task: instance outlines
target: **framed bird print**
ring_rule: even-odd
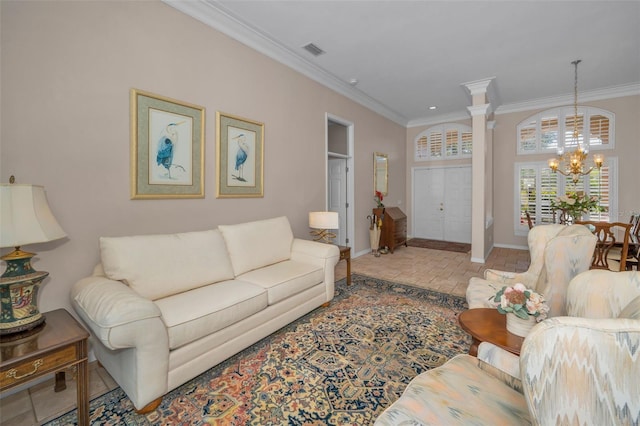
[[[217,111],[216,116],[217,150],[217,198],[248,197],[264,197],[263,179],[264,139],[264,124],[259,122],[223,113]]]
[[[138,90],[131,89],[131,199],[188,198],[204,198],[204,127],[205,123],[204,108],[199,106]]]

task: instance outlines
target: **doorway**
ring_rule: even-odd
[[[470,166],[417,168],[413,169],[413,237],[455,242],[471,243],[471,215],[472,175]]]
[[[353,174],[353,124],[345,120],[330,114],[326,114],[326,138],[327,178],[327,211],[337,212],[339,216],[339,228],[336,232],[335,243],[344,246],[352,246],[354,239],[353,227],[354,222],[353,207],[353,189],[354,185]]]

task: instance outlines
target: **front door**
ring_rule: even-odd
[[[413,237],[467,243],[471,243],[471,166],[460,167],[434,168],[415,169],[413,179]]]

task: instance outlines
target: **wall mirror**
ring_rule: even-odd
[[[374,193],[377,191],[381,192],[385,197],[388,192],[388,158],[386,154],[375,152],[374,155]]]

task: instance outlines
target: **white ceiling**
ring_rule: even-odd
[[[579,102],[607,97],[640,94],[640,1],[531,1],[519,0],[485,1],[408,1],[402,0],[316,1],[310,0],[286,1],[264,0],[257,1],[163,0],[168,4],[186,13],[403,125],[412,126],[466,117],[471,100],[464,83],[494,78],[489,88],[492,107],[497,113],[573,103],[574,60],[579,58]],[[324,50],[325,54],[315,57],[301,47],[311,42]],[[348,83],[354,78],[359,81],[355,87]],[[434,112],[428,109],[431,104],[438,107]]]

